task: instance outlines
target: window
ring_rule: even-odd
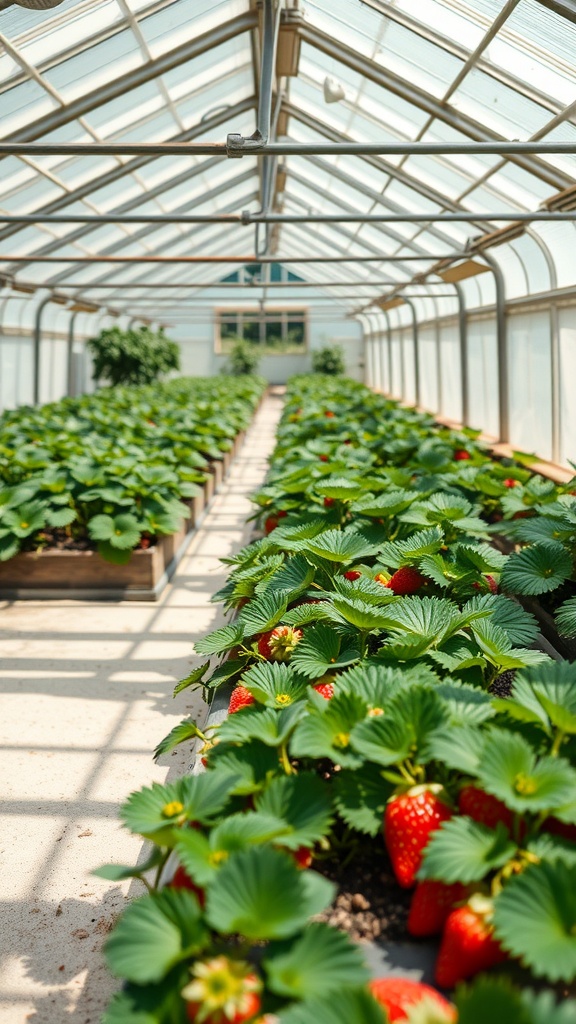
[[[219,310],[216,314],[216,339],[217,351],[224,354],[229,353],[235,341],[240,338],[258,347],[263,354],[294,354],[306,352],[307,332],[306,311],[302,309],[268,309],[264,310],[251,308],[239,310]]]

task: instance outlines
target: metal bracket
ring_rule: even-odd
[[[265,151],[266,143],[259,131],[256,131],[251,137],[245,137],[237,133],[228,134],[226,142],[226,148],[227,156],[231,158],[240,158],[247,154],[260,154]]]

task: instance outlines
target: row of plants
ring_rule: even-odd
[[[98,872],[105,879],[139,878],[149,891],[125,911],[106,946],[109,967],[126,985],[109,1006],[106,1024],[163,1024],[169,1022],[297,1024],[381,1024],[388,1020],[474,1024],[565,1024],[576,1019],[576,1003],[567,998],[576,975],[576,666],[550,658],[535,646],[538,624],[514,599],[514,559],[490,545],[491,524],[517,514],[506,502],[513,491],[537,517],[540,504],[575,502],[568,489],[551,489],[520,464],[491,462],[469,431],[451,432],[347,379],[312,376],[291,381],[268,480],[255,498],[262,535],[231,559],[228,584],[214,597],[233,613],[233,620],[194,644],[203,661],[175,690],[202,685],[207,697],[221,686],[231,692],[228,718],[206,729],[187,718],[157,746],[157,757],[183,742],[195,741],[202,772],[163,786],[155,784],[131,795],[121,812],[125,826],[151,843],[148,860],[137,868],[108,865]],[[368,855],[395,878],[373,873],[355,899],[364,909],[383,894],[391,906],[403,892],[411,894],[404,938],[439,940],[435,982],[446,992],[456,987],[454,1002],[408,979],[370,979],[362,948],[335,912],[339,878]],[[167,862],[177,867],[165,886]]]
[[[185,378],[145,386],[104,388],[93,395],[65,399],[39,407],[24,407],[4,413],[0,420],[0,560],[8,560],[21,551],[38,551],[55,547],[66,549],[96,548],[105,559],[118,563],[127,562],[134,548],[151,546],[158,536],[176,533],[190,513],[189,503],[199,492],[212,460],[218,460],[230,448],[236,435],[248,425],[266,384],[259,377],[223,377],[219,379]]]

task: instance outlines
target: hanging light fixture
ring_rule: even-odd
[[[323,87],[324,99],[327,104],[334,103],[339,101],[345,99],[346,95],[344,88],[340,82],[335,77],[327,75],[325,79]]]

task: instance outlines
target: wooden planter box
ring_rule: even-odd
[[[214,461],[209,465],[207,478],[199,494],[188,502],[191,514],[176,534],[158,538],[156,545],[146,550],[135,550],[126,565],[115,565],[105,560],[95,551],[69,551],[49,550],[21,553],[0,565],[0,597],[24,599],[101,599],[156,600],[172,576],[188,545],[188,535],[199,523],[206,509],[225,478],[246,436],[242,431],[235,439],[232,447],[220,461]]]

